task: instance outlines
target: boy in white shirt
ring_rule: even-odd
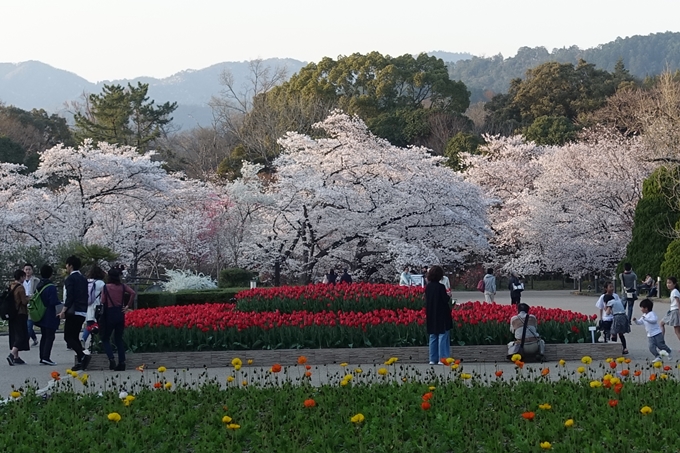
[[[599,309],[600,323],[597,329],[603,331],[604,343],[607,343],[610,339],[610,333],[614,317],[612,312],[608,313],[606,309],[606,304],[604,300],[605,296],[609,294],[614,296],[614,298],[619,298],[613,291],[613,284],[609,282],[605,285],[605,293],[601,295],[597,302],[595,307]]]
[[[671,350],[665,343],[663,334],[656,315],[653,311],[653,302],[649,299],[645,299],[641,301],[639,305],[643,314],[640,319],[633,318],[632,321],[638,325],[642,325],[644,324],[647,334],[650,352],[655,356],[654,363],[662,360],[659,354],[660,351],[664,351],[668,353],[668,357],[670,358]]]

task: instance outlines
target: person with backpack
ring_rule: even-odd
[[[485,275],[483,279],[483,290],[486,302],[491,303],[495,303],[495,296],[497,291],[495,275],[494,277],[493,272],[493,268],[488,268]]]
[[[521,301],[521,297],[524,286],[522,281],[522,277],[517,274],[518,273],[512,271],[508,286],[508,288],[510,291],[511,301],[511,305],[519,305]]]
[[[77,256],[72,255],[67,258],[66,263],[66,269],[69,275],[64,282],[65,295],[64,306],[58,317],[65,319],[64,328],[64,338],[67,344],[75,353],[77,358],[77,363],[71,368],[74,371],[86,370],[91,359],[90,355],[85,354],[79,337],[81,329],[87,315],[88,291],[87,279],[80,273],[81,261]]]
[[[40,328],[41,335],[39,347],[40,363],[42,365],[56,366],[58,364],[51,360],[51,353],[56,333],[60,323],[56,311],[56,307],[62,303],[58,300],[57,289],[51,279],[53,272],[53,268],[48,265],[43,265],[40,269],[41,279],[37,286],[36,290],[40,297],[41,301],[45,309],[42,319],[33,323]]]
[[[19,356],[19,351],[29,351],[28,320],[28,299],[23,285],[26,275],[24,271],[20,269],[15,271],[14,276],[14,282],[10,285],[9,290],[14,302],[9,315],[9,342],[11,351],[7,358],[7,360],[10,366],[26,364]]]
[[[36,291],[38,285],[40,281],[40,279],[34,275],[34,269],[32,263],[25,263],[23,269],[26,275],[23,285],[26,293],[26,296],[30,299]],[[33,340],[32,346],[37,346],[38,342],[36,334],[33,327],[34,325],[34,321],[31,317],[29,312],[28,326],[27,324],[29,337]]]
[[[115,267],[108,271],[108,283],[103,287],[101,301],[103,308],[103,313],[100,322],[100,332],[102,344],[105,352],[109,360],[109,369],[117,371],[125,371],[126,367],[125,360],[125,345],[123,341],[123,335],[125,324],[125,313],[130,310],[129,304],[134,300],[136,294],[134,290],[125,284],[121,282],[121,271]],[[116,364],[110,341],[111,334],[114,334],[114,341],[118,354],[119,360],[117,366]]]
[[[105,285],[104,279],[106,276],[105,272],[98,266],[93,266],[88,277],[88,306],[86,320],[86,326],[83,330],[81,340],[83,347],[87,347],[86,344],[89,337],[92,332],[93,327],[97,322],[95,315],[97,307],[101,304],[101,297],[102,291]]]

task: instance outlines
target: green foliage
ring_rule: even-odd
[[[72,433],[79,445],[119,452],[297,452],[301,453],[338,452],[412,453],[417,452],[540,452],[542,443],[549,442],[553,452],[668,452],[680,450],[676,427],[680,424],[675,397],[680,390],[677,380],[647,382],[648,369],[638,381],[626,382],[620,397],[611,389],[589,387],[589,378],[574,381],[572,373],[550,366],[550,375],[560,374],[555,381],[537,376],[539,372],[520,371],[518,377],[507,380],[494,377],[493,366],[467,381],[461,372],[428,373],[412,366],[387,367],[387,376],[376,375],[379,367],[364,365],[347,386],[338,385],[345,373],[331,372],[325,385],[313,387],[302,380],[303,366],[285,367],[283,372],[275,375],[267,371],[271,363],[237,372],[237,379],[229,384],[196,372],[167,372],[162,376],[155,371],[132,374],[122,382],[133,399],[127,407],[119,396],[118,384],[99,394],[66,375],[48,398],[35,395],[34,390],[22,385],[23,396],[0,407],[0,450],[10,452],[64,451],[65,438],[56,433]],[[172,382],[173,391],[150,388],[152,382]],[[222,420],[227,415],[239,428],[231,431]],[[429,410],[422,410],[423,394],[428,393]],[[357,425],[350,420],[359,412],[365,420]],[[109,413],[119,413],[120,422],[108,421]],[[646,404],[653,410],[648,416],[639,412]],[[525,411],[536,415],[530,422],[522,417]],[[315,407],[305,407],[304,400],[313,399]],[[574,420],[574,427],[564,427],[567,419]],[[100,373],[93,373],[89,380],[94,383]],[[600,369],[594,379],[599,380],[604,372]],[[617,400],[618,406],[610,407],[610,400]],[[18,442],[16,432],[25,433]],[[549,403],[550,410],[538,408]],[[244,388],[242,379],[251,384]]]
[[[0,135],[0,162],[4,162],[18,164],[24,164],[26,156],[24,149],[20,145],[13,141],[8,137]]]
[[[622,270],[623,263],[630,262],[637,275],[643,276],[648,273],[654,277],[660,276],[666,278],[661,273],[661,266],[664,261],[664,257],[672,240],[668,230],[680,220],[680,213],[674,210],[669,206],[667,198],[672,192],[672,188],[680,178],[680,168],[660,168],[647,178],[643,184],[643,190],[642,197],[636,207],[631,241],[627,247],[626,256],[619,265],[618,270]]]
[[[673,239],[668,246],[660,270],[660,274],[662,281],[662,287],[665,287],[665,279],[671,276],[675,276],[677,279],[680,274],[680,239]],[[680,225],[676,225],[676,230]]]
[[[560,146],[575,139],[577,130],[573,122],[563,116],[540,116],[534,120],[534,122],[524,130],[524,136],[528,139],[540,145],[555,145]]]
[[[89,268],[95,265],[100,266],[105,262],[113,262],[120,256],[114,252],[108,247],[95,244],[88,245],[78,244],[75,247],[75,254],[82,259],[83,267]]]
[[[154,101],[150,101],[147,95],[149,85],[138,82],[136,87],[130,84],[126,88],[120,85],[104,85],[101,94],[92,94],[87,97],[88,106],[84,112],[77,112],[74,117],[75,122],[76,136],[78,140],[91,139],[97,142],[134,146],[141,152],[147,151],[155,141],[161,136],[164,129],[172,120],[171,114],[177,107],[177,103],[167,102],[161,105],[155,106]]]
[[[176,293],[162,292],[139,293],[137,297],[137,308],[153,308],[178,305],[192,305],[210,303],[224,303],[228,302],[235,297],[237,293],[246,289],[245,287],[234,287],[234,288],[214,290],[196,291],[180,291]]]
[[[252,278],[256,277],[256,274],[245,269],[239,268],[226,268],[221,271],[219,275],[218,284],[219,288],[248,287]]]
[[[480,145],[484,144],[484,140],[477,135],[463,132],[459,132],[448,141],[444,155],[444,156],[448,158],[447,165],[448,166],[456,171],[460,171],[464,170],[460,158],[461,153],[477,154]]]
[[[667,32],[623,38],[618,38],[614,41],[584,50],[576,46],[554,50],[550,52],[543,47],[521,47],[514,57],[504,59],[501,54],[490,57],[474,57],[448,64],[451,79],[463,81],[472,93],[472,102],[485,101],[490,98],[489,93],[503,93],[507,92],[513,79],[521,77],[530,69],[547,62],[577,64],[580,58],[592,63],[599,68],[614,73],[616,78],[624,74],[616,70],[619,63],[629,69],[628,77],[642,79],[650,75],[659,74],[668,69],[672,71],[680,67],[680,32]]]

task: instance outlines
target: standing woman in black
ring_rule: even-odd
[[[452,327],[451,307],[449,303],[450,298],[447,294],[445,286],[440,283],[444,275],[443,269],[439,266],[432,266],[427,273],[427,285],[425,289],[425,303],[427,332],[429,335],[429,364],[437,364],[450,356],[450,336],[449,332]]]

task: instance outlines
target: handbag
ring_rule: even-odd
[[[523,322],[523,327],[521,339],[520,343],[516,343],[508,347],[508,359],[510,359],[512,355],[517,354],[523,354],[524,347],[526,336],[527,329],[529,321],[529,314],[526,312],[526,316]]]

